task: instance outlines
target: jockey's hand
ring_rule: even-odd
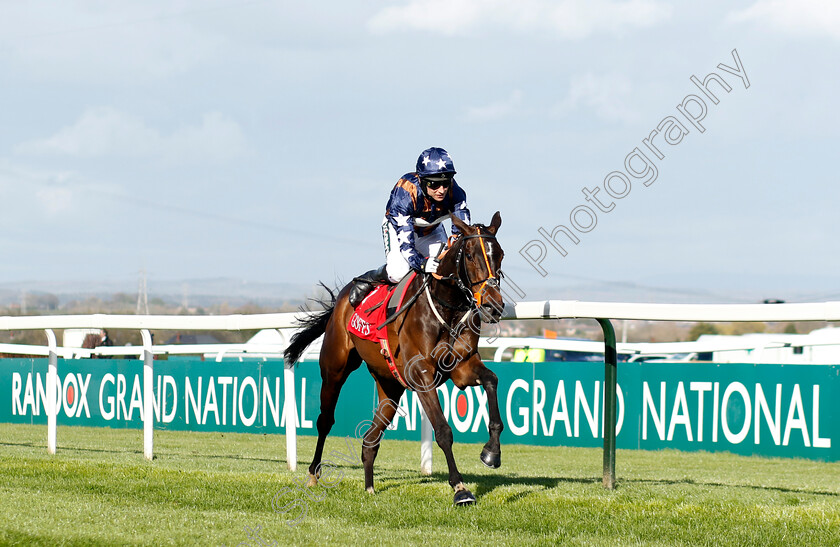
[[[426,262],[424,269],[425,273],[436,273],[439,263],[439,261],[434,257],[430,257]]]

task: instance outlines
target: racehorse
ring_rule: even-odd
[[[495,236],[502,222],[497,211],[488,227],[478,223],[471,226],[450,214],[451,222],[461,231],[439,257],[438,273],[415,276],[405,292],[413,297],[387,327],[388,340],[393,351],[391,356],[375,342],[360,338],[348,332],[348,323],[355,312],[347,299],[352,283],[340,290],[337,297],[330,291],[331,301],[321,313],[311,315],[301,321],[303,328],[294,336],[284,354],[287,364],[294,363],[316,338],[324,334],[320,363],[322,381],[320,414],[317,420],[318,439],[312,463],[308,470],[308,486],[317,485],[325,440],[335,422],[335,409],[339,394],[348,376],[365,362],[376,383],[379,403],[373,421],[363,438],[361,458],[364,470],[366,492],[374,493],[373,468],[382,434],[395,415],[401,397],[407,388],[415,391],[433,427],[437,443],[445,455],[456,506],[475,503],[475,498],[463,483],[452,453],[453,434],[442,410],[436,388],[449,379],[461,390],[480,384],[487,394],[489,439],[480,453],[480,460],[491,469],[501,466],[500,437],[503,427],[497,397],[497,376],[484,365],[477,351],[481,320],[498,323],[504,306],[499,284],[502,275],[500,268],[504,253]],[[398,372],[394,374],[389,367],[389,359]]]

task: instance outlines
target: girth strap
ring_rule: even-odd
[[[381,353],[385,359],[390,371],[396,380],[406,388],[408,388],[407,383],[403,379],[398,370],[393,360],[388,339],[387,337],[385,338],[380,338],[379,340],[381,348]]]

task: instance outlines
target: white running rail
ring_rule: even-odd
[[[57,356],[81,356],[86,350],[57,347],[52,329],[85,328],[128,329],[145,331],[143,348],[97,348],[96,352],[105,355],[144,355],[144,454],[147,459],[153,458],[153,423],[151,381],[153,370],[152,354],[197,353],[194,346],[153,346],[147,332],[154,330],[223,330],[290,329],[296,327],[297,312],[268,314],[212,316],[109,315],[105,314],[53,316],[0,317],[0,330],[45,330],[48,338],[48,347],[0,344],[0,352],[50,356],[50,364],[47,380],[48,426],[48,450],[54,454],[56,446],[55,407],[49,403],[56,400]],[[550,300],[506,304],[503,319],[554,319],[577,318],[658,321],[694,321],[713,322],[840,321],[840,302],[788,304],[669,304],[619,303]],[[288,467],[294,471],[297,465],[295,416],[294,367],[286,367],[284,375],[287,454]],[[421,471],[430,474],[432,461],[432,441],[431,426],[423,413],[421,452]],[[228,347],[230,351],[241,350],[241,346]]]
[[[103,314],[8,317],[0,317],[0,330],[45,330],[48,341],[48,347],[28,345],[0,344],[0,352],[28,355],[44,355],[49,357],[46,391],[48,422],[48,452],[55,455],[57,443],[56,409],[55,402],[58,398],[57,387],[57,358],[89,356],[93,353],[104,355],[141,355],[144,361],[143,392],[144,416],[144,457],[149,460],[154,459],[153,421],[155,416],[152,410],[153,394],[154,354],[189,354],[219,351],[241,351],[244,345],[152,346],[151,330],[201,330],[230,331],[268,329],[295,329],[298,313],[276,313],[269,314],[214,316],[110,315]],[[140,330],[143,343],[142,347],[104,347],[93,350],[85,350],[78,348],[58,348],[53,329],[67,329],[71,328],[112,329]],[[295,378],[294,366],[284,368],[285,412],[287,460],[288,467],[294,471],[297,465]],[[260,351],[273,349],[262,345]],[[283,348],[273,348],[279,355]]]

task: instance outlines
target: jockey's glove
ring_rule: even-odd
[[[431,274],[436,273],[439,263],[439,261],[435,257],[431,257],[427,259],[425,264],[424,271]]]

